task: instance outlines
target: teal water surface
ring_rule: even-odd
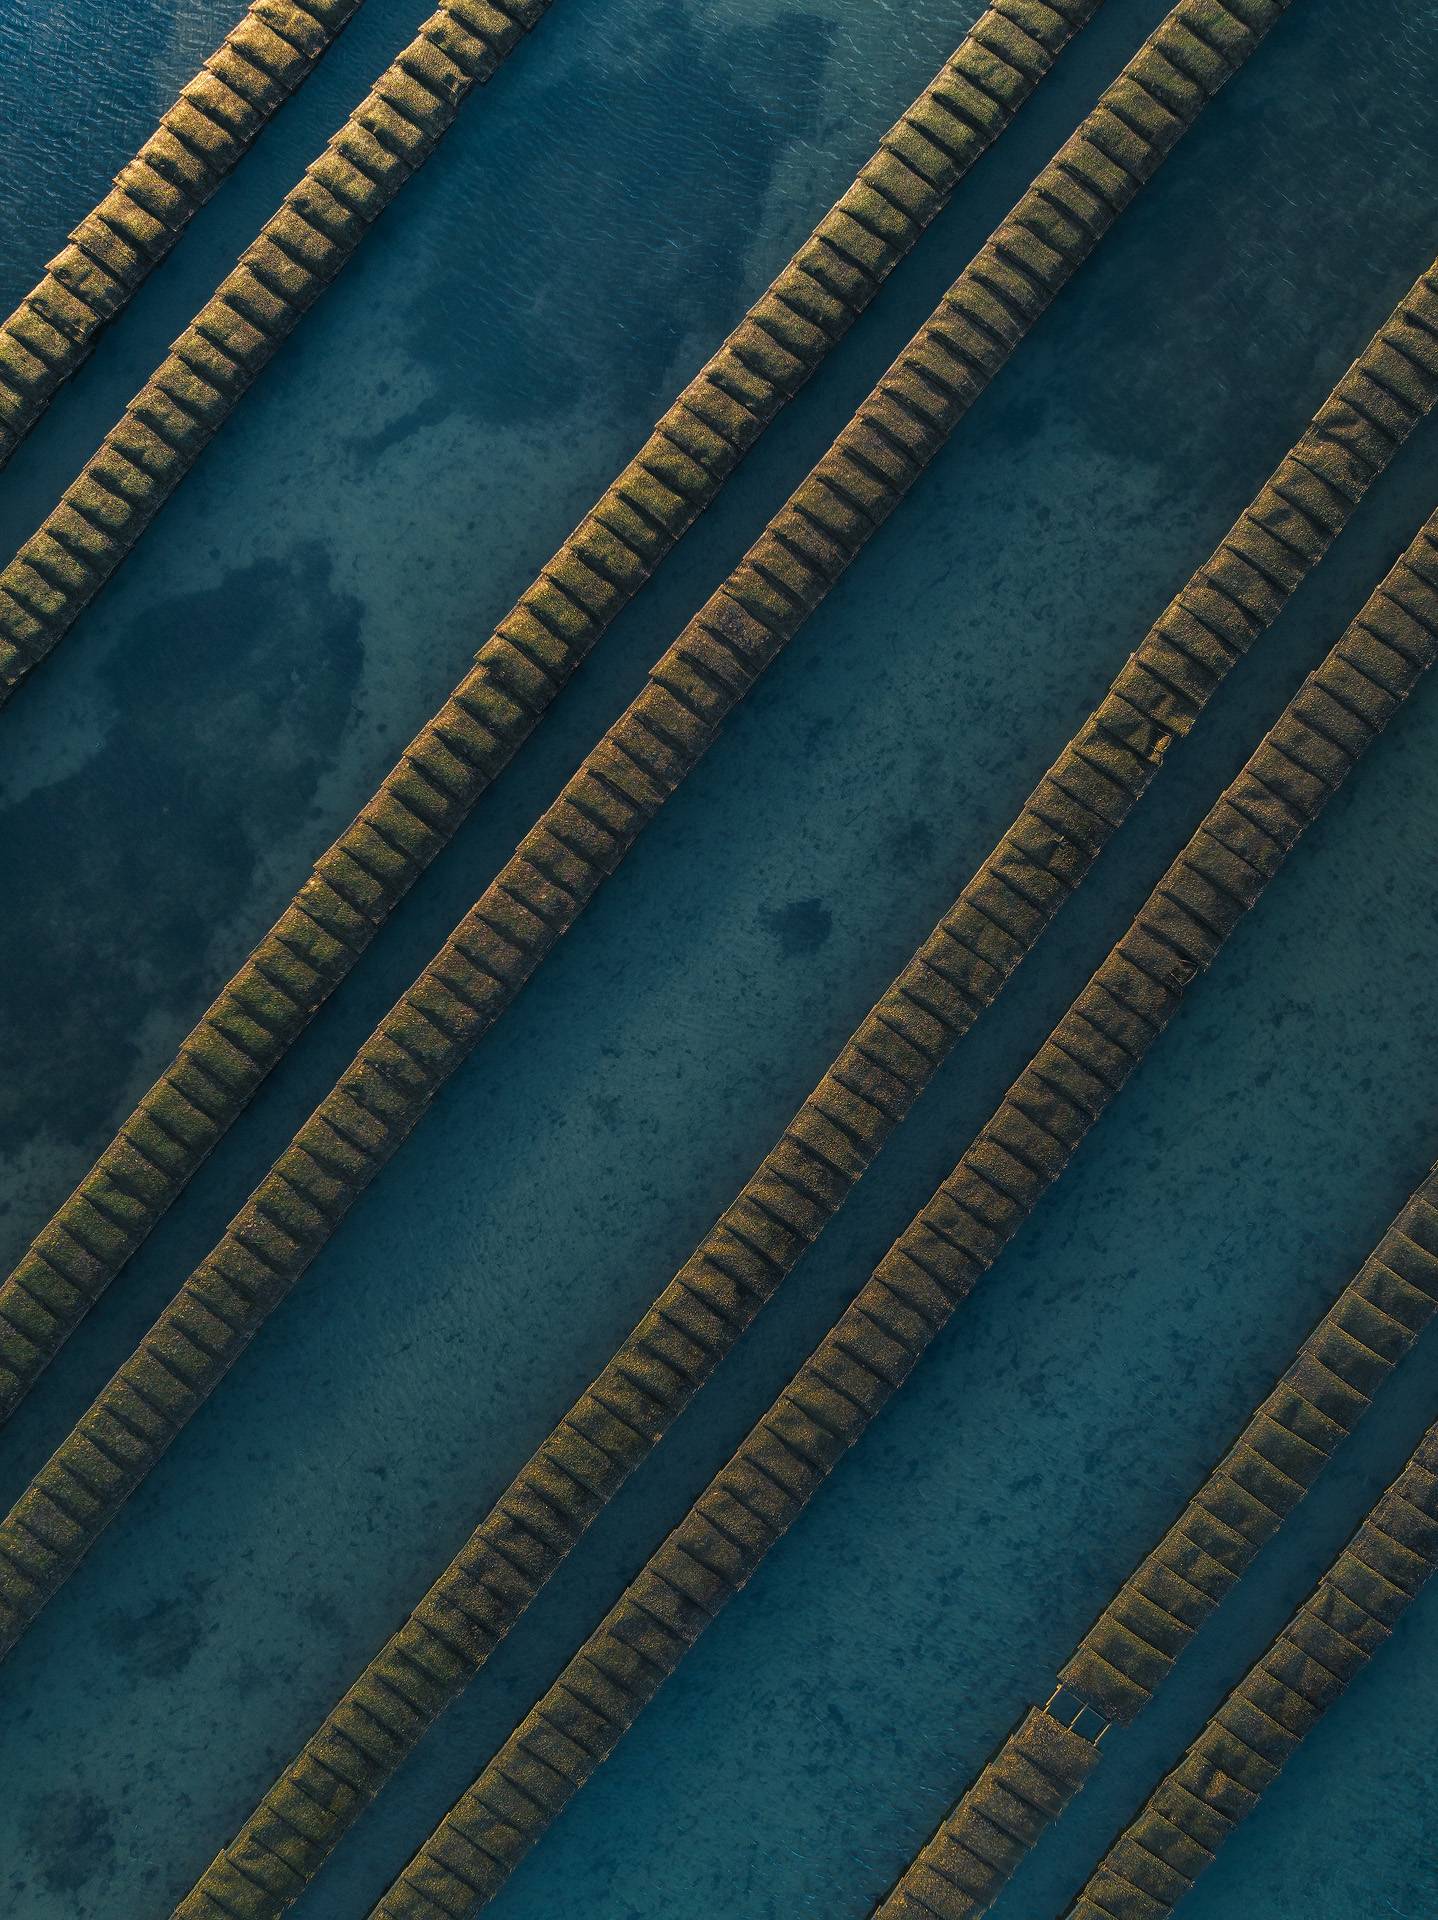
[[[1211,547],[1438,242],[1438,5],[1433,0],[1298,0],[743,709],[624,867],[0,1674],[0,1912],[14,1920],[161,1920],[732,1195],[880,989],[962,885],[1168,596]],[[562,0],[406,190],[126,566],[0,723],[0,1266],[6,1269],[489,629],[979,11],[977,0]],[[861,1920],[1207,1467],[1438,1152],[1438,688],[1421,690],[1309,837],[1070,1171],[881,1421],[493,1906],[505,1920]],[[303,1920],[358,1920],[668,1529],[946,1171],[1200,816],[1435,502],[1435,428],[1421,429],[1316,576],[1221,696],[999,1007],[960,1049],[818,1250],[294,1910]],[[831,362],[616,628],[0,1440],[0,1499],[9,1504],[467,904],[1164,6],[1111,0]],[[1438,1920],[1438,1594],[1421,1602],[1182,1909],[1188,1920]],[[238,0],[0,0],[0,310],[6,311],[240,9]],[[1432,1345],[1418,1349],[1356,1439],[997,1909],[1015,1920],[1057,1920],[1110,1835],[1265,1644],[1438,1412]],[[371,0],[0,478],[0,547],[8,555],[52,501],[323,139],[425,15],[423,0]]]

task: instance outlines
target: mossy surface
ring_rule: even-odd
[[[113,188],[76,228],[64,250],[47,265],[44,276],[0,327],[0,467],[35,424],[61,384],[81,366],[98,337],[178,239],[185,225],[247,151],[270,117],[309,74],[361,1],[341,0],[311,6],[296,0],[256,0],[211,56],[139,151],[118,173]]]
[[[1250,1814],[1304,1739],[1383,1644],[1438,1567],[1438,1433],[1431,1427],[1407,1464],[1319,1584],[1198,1735],[1179,1764],[1166,1776],[1091,1874],[1069,1912],[1069,1920],[1101,1920],[1133,1914],[1160,1920],[1187,1895],[1235,1827]],[[1423,1207],[1431,1235],[1434,1209]]]
[[[830,293],[825,264],[839,260],[825,241],[812,237],[661,420],[644,448],[592,510],[499,627],[449,701],[417,737],[353,826],[317,863],[314,877],[219,998],[79,1190],[50,1222],[0,1293],[0,1321],[26,1330],[4,1350],[0,1406],[12,1408],[329,993],[362,953],[387,915],[453,833],[608,625],[716,494],[737,461],[850,325],[1013,110],[994,99],[979,122],[956,119],[941,101],[958,74],[987,62],[986,39],[1023,21],[1024,88],[1032,89],[1098,2],[1072,0],[1062,12],[1033,0],[1006,0],[1007,12],[986,13],[899,127],[922,109],[945,134],[945,159],[917,212],[883,248],[879,270],[851,300]],[[263,275],[303,298],[304,277],[290,233],[297,222],[312,232],[329,273],[359,240],[364,217],[330,239],[304,217],[316,197],[349,192],[363,210],[370,185],[330,146],[220,296],[207,307],[58,510],[88,528],[83,569],[45,531],[11,570],[11,636],[39,642],[104,576],[163,501],[180,458],[172,441],[197,449],[270,352],[288,310]],[[102,1253],[94,1246],[93,1210],[110,1206],[121,1164],[158,1122],[156,1102],[195,1104],[199,1146],[187,1164],[165,1154],[157,1164],[169,1183]],[[725,384],[746,376],[745,351],[764,313],[802,298],[824,316],[825,328],[810,331],[808,359],[785,355],[777,383],[759,380],[748,408],[730,400]],[[715,724],[742,683],[675,650],[667,686],[650,688],[653,726],[664,727],[667,703],[679,699],[681,734],[692,716]],[[192,1085],[232,1043],[238,1003],[268,989],[273,1017],[263,1038],[221,1075],[218,1101]],[[581,846],[592,871],[605,870],[618,858],[605,821],[596,828],[581,806],[571,809],[567,846]],[[419,39],[429,52],[397,64],[423,73],[463,55],[456,24],[437,40],[432,19]],[[866,164],[848,198],[863,199],[889,166],[887,144]],[[316,929],[332,942],[331,964],[310,964]],[[466,90],[462,60],[447,95],[455,106]],[[70,600],[53,579],[56,561],[72,575]],[[872,527],[868,520],[848,532],[852,552]]]
[[[457,1920],[488,1905],[523,1855],[616,1745],[722,1607],[751,1576],[1012,1238],[1177,1012],[1192,981],[1207,968],[1388,719],[1438,657],[1438,515],[1422,531],[1284,711],[942,1186],[891,1248],[844,1314],[539,1702],[442,1821],[374,1909],[376,1920]],[[1017,1834],[992,1820],[993,1775],[982,1777],[880,1910],[970,1920],[987,1909],[1049,1820],[1031,1816]],[[1345,1555],[1334,1583],[1344,1603],[1385,1628],[1406,1602],[1398,1558],[1386,1549]],[[574,1777],[557,1785],[533,1739],[575,1699],[593,1712],[598,1731]],[[1228,1722],[1248,1724],[1247,1701],[1211,1734],[1220,1769],[1255,1794],[1275,1775],[1283,1741],[1274,1734],[1269,1760]],[[1355,669],[1384,691],[1343,745],[1316,731],[1322,706]],[[1231,1519],[1252,1525],[1252,1509],[1232,1482]],[[1245,1537],[1221,1519],[1216,1522],[1241,1551]],[[1075,1785],[1092,1766],[1092,1755],[1071,1770]],[[1218,868],[1226,875],[1218,892],[1208,885]]]
[[[0,701],[4,701],[60,640],[125,557],[266,363],[350,257],[368,228],[430,154],[474,86],[486,82],[547,10],[551,0],[509,0],[508,10],[482,8],[467,25],[447,0],[342,126],[153,375],[52,514],[0,574]],[[27,426],[178,235],[178,214],[187,219],[199,203],[157,172],[150,192],[137,197],[122,183],[81,223],[53,274],[74,298],[92,268],[106,289],[82,345],[66,341],[36,358],[33,315],[23,306],[18,326],[0,330],[14,391],[8,405],[0,394],[0,429],[24,402]],[[201,159],[214,187],[246,149],[274,107],[235,90],[229,40],[182,94],[157,138],[162,148],[176,140]],[[80,516],[114,452],[126,454],[137,424],[154,443],[145,484],[90,523],[92,549],[75,568],[59,516]],[[342,0],[304,27],[294,6],[296,40],[333,37],[328,15],[349,17],[360,0]],[[336,199],[349,216],[342,238],[313,208],[320,193]],[[255,33],[245,44],[246,54],[263,57],[272,33]],[[239,326],[245,349],[236,355],[214,353]],[[0,430],[0,460],[12,451],[21,434]],[[275,80],[274,105],[293,87]],[[296,228],[307,230],[310,239],[295,247]],[[281,15],[271,7],[266,24],[272,28]],[[144,150],[131,169],[146,169]]]
[[[1088,1708],[1095,1731],[1106,1721],[1130,1722],[1148,1704],[1188,1642],[1312,1485],[1339,1443],[1362,1418],[1391,1368],[1406,1355],[1438,1309],[1438,1173],[1422,1184],[1179,1519],[1121,1589],[1058,1675],[1065,1693]],[[944,1915],[984,1912],[1009,1874],[976,1889],[956,1906],[939,1884],[952,1857],[954,1826],[1007,1765],[1007,1749],[989,1763],[879,1912],[888,1920],[903,1920],[927,1906]],[[1320,1667],[1303,1675],[1296,1649],[1287,1664],[1305,1681],[1300,1693],[1262,1676],[1248,1691],[1279,1687],[1282,1695],[1233,1709],[1266,1713],[1280,1749],[1284,1732],[1301,1737],[1334,1691],[1334,1674]],[[1077,1911],[1087,1920],[1101,1890],[1106,1913],[1122,1911],[1111,1902],[1113,1873],[1127,1872],[1126,1902],[1155,1888],[1142,1877],[1148,1862],[1131,1856],[1153,1840],[1130,1830]],[[1302,1393],[1316,1360],[1342,1396],[1326,1414]],[[1386,1549],[1391,1563],[1403,1561],[1411,1543],[1438,1553],[1438,1529],[1420,1516],[1406,1527],[1412,1541]],[[1368,694],[1368,724],[1382,726],[1391,710],[1387,693],[1376,701]],[[1063,1805],[1024,1826],[1026,1846],[1033,1846]],[[1157,1888],[1164,1898],[1176,1900],[1197,1875],[1192,1873]],[[1086,1740],[1088,1773],[1097,1764],[1101,1748]],[[1338,678],[1351,687],[1347,661],[1339,657]],[[1205,1829],[1187,1835],[1194,1845],[1203,1842]]]
[[[1178,580],[1214,540],[1427,251],[1376,224],[1353,305],[1322,303],[1325,358],[1264,336],[1268,429],[1213,480],[1203,382],[1237,350],[1220,333],[1183,361],[1174,259],[1197,253],[1243,314],[1245,286],[1289,281],[1306,304],[1314,251],[1281,264],[1249,250],[1287,176],[1257,139],[1250,80],[1212,113],[1073,292],[1147,261],[1162,324],[1066,300],[7,1673],[22,1793],[10,1855],[32,1800],[75,1770],[108,1806],[121,1851],[68,1905],[31,1878],[15,1905],[73,1920],[151,1905],[167,1912],[754,1166],[858,1015],[947,904]],[[504,1896],[504,1911],[861,1913],[1163,1527],[1431,1153],[1423,1087],[1402,1071],[1427,1045],[1421,974],[1430,916],[1403,884],[1421,857],[1432,708],[1417,701],[936,1356]],[[365,677],[309,825],[296,824],[226,932],[214,985],[343,823],[465,655],[641,437],[648,410],[614,426],[609,400],[627,311],[603,282],[587,315],[595,385],[497,459],[481,412],[441,423],[347,483],[341,520],[327,482],[345,467],[345,424],[380,425],[443,375],[451,387],[501,386],[512,359],[500,320],[488,364],[425,368],[416,395],[396,311],[407,291],[396,264],[455,257],[422,210],[474,205],[508,110],[480,112],[362,265],[307,323],[228,444],[14,716],[11,748],[29,741],[75,756],[64,724],[99,652],[172,583],[215,584],[207,519],[249,559],[284,550],[286,516],[336,553],[335,580],[364,602]],[[985,1020],[771,1312],[328,1866],[302,1910],[360,1914],[471,1772],[495,1748],[973,1131],[1140,893],[1426,507],[1423,444],[1385,482],[1271,641],[1228,684],[1000,1017]],[[36,1465],[752,529],[1162,7],[1107,9],[880,306],[648,594],[10,1430],[12,1475]],[[1049,1913],[1250,1656],[1337,1540],[1303,1564],[1401,1418],[1418,1414],[1413,1371],[1013,1891],[1020,1911]],[[1190,1903],[1278,1915],[1311,1839],[1335,1917],[1357,1891],[1366,1820],[1420,1777],[1429,1737],[1379,1670]],[[856,83],[858,113],[830,110],[824,193],[794,191],[811,150],[779,168],[733,318],[959,30],[924,0],[928,38],[896,83],[870,8],[824,3],[840,29],[822,87]],[[1343,169],[1305,117],[1318,38],[1343,104],[1412,87],[1428,57],[1394,61],[1391,0],[1314,1],[1252,66],[1330,209],[1348,205]],[[1092,457],[1076,411],[1095,367],[1165,367],[1194,416],[1161,465]],[[174,1683],[139,1687],[109,1658],[97,1630],[112,1605],[140,1617],[172,1577],[219,1570],[211,1636]],[[385,56],[357,42],[221,206],[230,256]],[[505,82],[509,106],[582,58],[594,74],[595,143],[629,109],[621,22],[638,8],[595,6],[606,31],[545,34]],[[727,191],[709,165],[719,119],[684,109],[654,129],[667,244],[683,247]],[[1405,1912],[1426,1888],[1415,1819],[1367,1829],[1382,1890]],[[476,289],[503,282],[511,232],[535,216],[516,182],[464,250]],[[833,914],[829,939],[782,965],[764,914],[814,897]],[[12,1253],[96,1150],[15,1184]],[[1345,1771],[1344,1740],[1399,1701],[1399,1737]],[[165,275],[171,335],[218,273]],[[147,1048],[152,1072],[208,997],[201,993]],[[1201,219],[1169,228],[1175,188],[1203,181]],[[1401,210],[1417,169],[1370,149]],[[43,951],[58,874],[24,914]],[[1130,1484],[1125,1455],[1146,1431],[1147,1464]]]

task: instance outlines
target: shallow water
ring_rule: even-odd
[[[0,1873],[14,1920],[141,1920],[167,1911],[743,1180],[864,1009],[929,928],[1153,615],[1240,509],[1343,366],[1438,245],[1438,6],[1432,0],[1300,0],[1050,315],[0,1675]],[[0,778],[1,1256],[10,1263],[280,904],[690,370],[847,180],[978,11],[977,0],[560,0],[307,320],[100,602],[5,716]],[[1389,729],[1018,1241],[882,1420],[494,1905],[506,1920],[860,1920],[991,1747],[1034,1698],[1436,1155],[1438,690],[1427,687]],[[979,1125],[1281,703],[1434,504],[1431,424],[1385,478],[1319,573],[1222,695],[1003,1002],[967,1041],[816,1252],[295,1910],[304,1920],[355,1920],[537,1694],[778,1388]],[[55,1366],[0,1447],[0,1498],[11,1500],[209,1244],[276,1150],[1163,7],[1112,0],[821,376],[681,546]],[[1432,1920],[1437,1915],[1438,1596],[1423,1600],[1183,1908],[1191,1920]],[[0,308],[7,310],[240,5],[174,0],[0,0]],[[1137,1729],[1106,1742],[1106,1766],[997,1910],[1057,1917],[1112,1832],[1284,1619],[1437,1412],[1430,1344],[1205,1634]],[[0,479],[0,545],[8,552],[57,493],[328,132],[428,9],[371,0]]]

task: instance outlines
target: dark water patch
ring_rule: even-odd
[[[101,1636],[125,1670],[140,1681],[160,1681],[185,1669],[212,1629],[215,1617],[207,1598],[215,1582],[188,1577],[178,1591],[167,1594],[140,1612],[117,1608],[100,1622]]]
[[[935,860],[938,847],[938,839],[933,821],[928,817],[915,814],[897,823],[889,837],[889,858],[893,865],[903,871],[929,868]]]
[[[375,432],[356,437],[353,448],[363,463],[375,460],[394,447],[405,444],[417,434],[442,423],[450,414],[453,403],[448,392],[440,391],[432,394]],[[376,390],[379,395],[388,390],[389,382],[381,382]]]
[[[818,898],[807,898],[791,902],[780,908],[764,910],[760,916],[765,929],[777,943],[780,953],[786,958],[803,957],[817,952],[829,941],[833,927],[833,912]]]
[[[396,421],[354,443],[359,456],[370,459],[457,411],[511,424],[567,413],[581,400],[590,411],[651,403],[664,397],[674,353],[691,333],[715,339],[734,323],[735,268],[758,229],[785,152],[821,131],[825,65],[836,31],[830,21],[801,7],[786,8],[758,29],[740,19],[717,26],[684,0],[664,0],[658,7],[627,8],[631,39],[596,100],[593,63],[582,53],[553,78],[526,90],[523,110],[485,124],[482,198],[465,191],[465,226],[480,223],[495,270],[476,274],[447,267],[444,246],[428,250],[438,264],[415,286],[409,350],[434,378],[434,391]],[[675,230],[672,174],[694,164],[697,126],[725,185],[723,195],[698,190],[703,216]],[[596,380],[592,316],[602,316],[609,338],[619,342]],[[494,192],[494,182],[520,182],[514,194]]]
[[[0,927],[0,1048],[8,1067],[0,1093],[0,1146],[14,1149],[39,1125],[81,1143],[114,1112],[114,1087],[132,1070],[142,1023],[151,1010],[194,1006],[210,982],[211,932],[242,904],[267,838],[285,831],[303,814],[346,726],[361,665],[360,602],[333,589],[329,555],[306,547],[287,557],[232,570],[212,589],[177,597],[137,620],[100,672],[100,688],[112,716],[101,748],[74,773],[12,804],[3,814],[3,884],[12,899],[50,902],[46,919],[31,914]]]
[[[33,1799],[25,1823],[26,1859],[34,1863],[36,1880],[47,1893],[76,1895],[91,1881],[111,1870],[117,1849],[108,1807],[96,1794],[68,1787]],[[22,1880],[14,1889],[22,1896],[26,1886]]]
[[[344,1610],[334,1596],[327,1593],[318,1593],[308,1597],[300,1607],[301,1617],[322,1636],[337,1636],[343,1632],[345,1625]]]

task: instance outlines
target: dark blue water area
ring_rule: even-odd
[[[0,1909],[15,1920],[148,1920],[167,1911],[629,1327],[773,1140],[851,1028],[1005,827],[1040,771],[1438,243],[1438,6],[1413,0],[1301,0],[1095,256],[0,1674]],[[300,329],[104,596],[6,714],[0,767],[1,1254],[9,1264],[532,574],[978,12],[976,0],[559,0]],[[1424,688],[1302,845],[1068,1174],[833,1481],[495,1903],[505,1920],[860,1920],[1175,1511],[1438,1152],[1438,689]],[[817,1250],[296,1908],[303,1920],[358,1920],[663,1536],[959,1154],[1224,782],[1434,505],[1436,430],[1427,428],[1384,479],[1325,564],[1220,697],[1002,1003],[960,1049]],[[841,348],[585,669],[141,1254],[0,1442],[7,1504],[148,1324],[377,1019],[1162,10],[1158,0],[1112,0]],[[1186,1904],[1191,1920],[1434,1920],[1438,1598],[1421,1601]],[[0,0],[0,304],[8,309],[239,5],[176,0]],[[1330,1472],[1129,1734],[1114,1730],[1095,1780],[997,1911],[1057,1920],[1105,1843],[1265,1644],[1438,1412],[1432,1347],[1418,1349]],[[406,0],[371,0],[0,478],[0,545],[13,549],[53,499],[330,129],[424,15]]]

